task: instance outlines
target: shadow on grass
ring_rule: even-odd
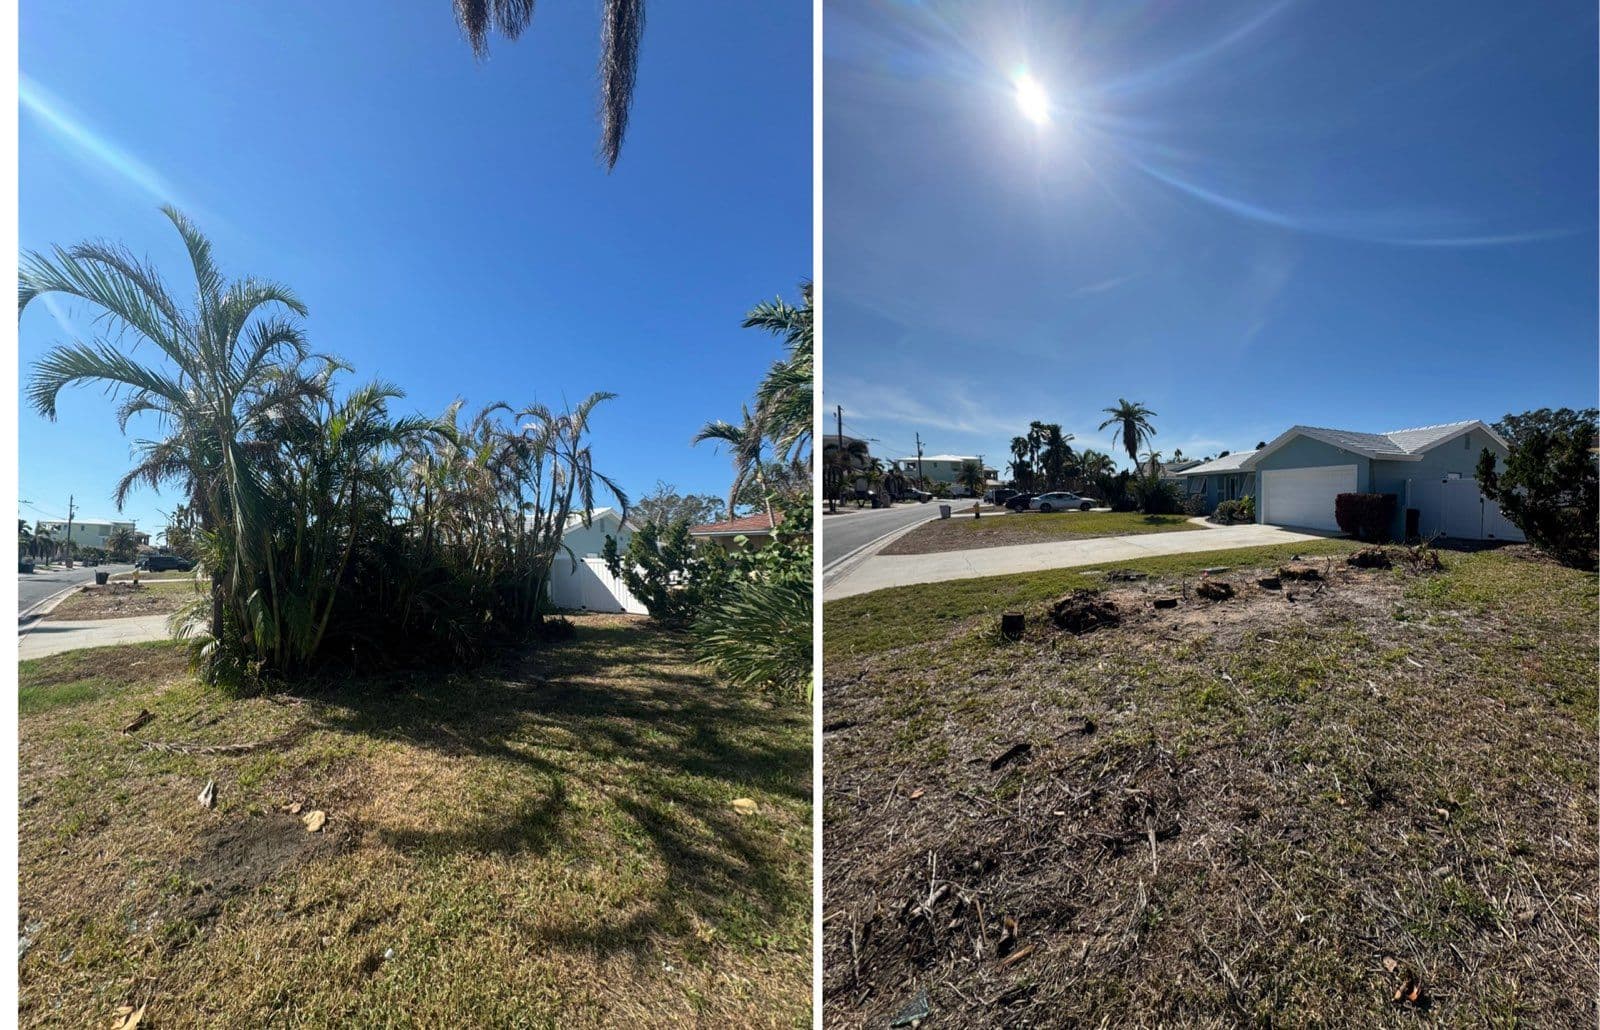
[[[679,641],[643,624],[581,625],[575,640],[531,649],[475,674],[388,676],[318,692],[335,707],[322,720],[326,729],[394,741],[473,761],[471,794],[459,802],[466,815],[450,830],[383,830],[383,839],[408,855],[448,855],[458,852],[549,855],[576,862],[608,860],[631,849],[655,856],[665,871],[649,885],[646,904],[584,912],[581,921],[545,911],[530,931],[557,945],[606,952],[642,948],[654,933],[682,935],[698,920],[710,923],[726,938],[773,933],[808,907],[805,847],[763,815],[742,817],[729,807],[735,797],[762,793],[789,803],[809,801],[810,746],[805,711],[771,705],[694,671]],[[574,794],[602,801],[574,806]]]

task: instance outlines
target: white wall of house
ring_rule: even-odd
[[[135,533],[136,527],[135,522],[91,520],[83,521],[74,519],[71,524],[71,540],[77,547],[108,549],[111,536],[122,528]],[[64,521],[43,520],[36,523],[36,531],[47,532],[53,541],[64,544],[67,539],[68,524]]]

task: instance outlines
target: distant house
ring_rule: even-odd
[[[967,456],[946,454],[895,459],[895,463],[913,484],[920,480],[929,484],[941,484],[952,488],[951,496],[964,496],[966,491],[957,485],[963,466],[970,464],[980,464],[980,456],[972,455]],[[996,469],[985,466],[983,470],[986,490],[1000,485]]]
[[[583,512],[570,514],[563,532],[563,544],[572,553],[558,552],[550,572],[549,595],[551,603],[557,608],[581,611],[646,614],[646,607],[635,598],[620,579],[611,575],[602,558],[607,536],[617,537],[619,548],[625,549],[636,527],[613,508],[603,507],[589,511],[589,525],[585,526]]]
[[[1259,450],[1248,452],[1230,469],[1234,455],[1185,470],[1183,476],[1194,493],[1203,490],[1212,501],[1253,492],[1259,523],[1337,532],[1334,501],[1339,493],[1386,493],[1396,497],[1396,513],[1390,534],[1401,539],[1412,529],[1423,537],[1438,535],[1459,539],[1524,540],[1523,536],[1481,492],[1475,478],[1479,454],[1486,449],[1501,463],[1509,454],[1507,442],[1484,421],[1466,421],[1379,433],[1295,425]]]
[[[1160,465],[1159,477],[1162,481],[1177,485],[1182,485],[1182,474],[1187,470],[1202,463],[1202,459],[1184,459],[1173,461],[1165,462]]]
[[[758,513],[737,518],[692,526],[689,531],[691,538],[729,550],[737,549],[741,544],[740,538],[744,538],[743,547],[750,549],[765,547],[781,534],[781,528],[776,529],[764,510]],[[782,512],[775,512],[774,516],[779,528],[783,521]]]
[[[1183,485],[1184,492],[1189,496],[1202,495],[1210,508],[1225,500],[1236,500],[1255,493],[1255,473],[1251,470],[1243,468],[1243,464],[1254,452],[1240,450],[1209,461],[1197,462],[1177,472],[1176,477]]]
[[[95,548],[109,551],[111,536],[124,529],[136,534],[136,523],[129,521],[82,519],[73,519],[70,524],[72,544],[81,549]],[[68,521],[43,520],[36,523],[36,532],[43,532],[60,545],[68,540]]]

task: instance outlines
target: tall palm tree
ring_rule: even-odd
[[[645,0],[601,0],[601,52],[598,72],[601,90],[601,157],[608,169],[614,168],[625,134],[636,82],[640,48],[645,19]],[[492,29],[513,42],[527,29],[534,15],[535,0],[453,0],[456,18],[476,56],[481,59],[487,56],[489,34]]]
[[[810,468],[809,444],[812,434],[814,368],[812,286],[807,279],[801,283],[802,306],[795,307],[780,299],[759,304],[748,313],[742,325],[746,328],[760,328],[783,338],[788,354],[773,365],[757,389],[757,419],[779,458],[799,465],[803,453],[805,467]]]
[[[116,418],[124,431],[134,415],[153,412],[171,432],[164,440],[138,445],[144,458],[117,489],[118,507],[135,482],[181,484],[207,533],[224,532],[234,567],[213,569],[212,639],[221,638],[227,585],[235,580],[240,563],[249,563],[265,507],[253,444],[273,398],[283,390],[282,363],[307,359],[309,351],[296,317],[305,316],[305,305],[285,286],[252,278],[228,281],[215,263],[210,242],[186,216],[170,206],[162,209],[186,246],[194,279],[192,305],[184,309],[155,269],[139,261],[124,247],[96,241],[24,255],[20,268],[19,319],[34,299],[56,293],[89,303],[116,334],[58,345],[36,363],[26,391],[29,403],[41,415],[54,421],[60,392],[70,386],[101,382],[121,401]],[[137,361],[129,355],[141,342],[155,347],[161,360],[153,364]],[[133,346],[121,346],[129,333]]]
[[[728,492],[727,516],[731,521],[735,516],[735,501],[741,489],[751,478],[762,479],[761,458],[764,438],[760,424],[746,406],[742,411],[742,422],[736,425],[721,419],[707,422],[690,442],[696,445],[708,440],[717,441],[727,445],[734,470],[734,476]],[[769,501],[763,498],[770,526],[776,528]]]
[[[1138,453],[1141,446],[1156,434],[1149,420],[1157,415],[1142,404],[1120,398],[1117,405],[1103,409],[1110,417],[1099,425],[1100,431],[1115,425],[1116,431],[1113,436],[1113,443],[1120,441],[1131,461],[1138,463]]]
[[[1026,437],[1029,447],[1029,462],[1036,471],[1039,467],[1039,456],[1048,436],[1048,428],[1045,423],[1036,420],[1030,422]]]
[[[828,496],[831,510],[836,510],[837,501],[840,497],[852,471],[859,469],[869,456],[869,447],[865,441],[846,438],[834,444],[824,445],[824,492]]]
[[[1063,434],[1059,424],[1044,424],[1044,445],[1041,452],[1041,458],[1046,474],[1048,489],[1060,489],[1063,485],[1066,469],[1074,457],[1068,442],[1074,438],[1071,434]]]

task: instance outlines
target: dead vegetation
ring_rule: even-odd
[[[49,620],[89,620],[173,614],[199,597],[193,582],[156,581],[136,584],[126,581],[112,581],[104,585],[87,585],[64,598],[45,618]]]
[[[1450,556],[1436,575],[1390,554],[1391,570],[1330,561],[1238,568],[1200,579],[1233,587],[1227,602],[1199,600],[1195,580],[1164,576],[1099,592],[1119,620],[1085,635],[1063,631],[1036,609],[1020,643],[997,638],[987,620],[927,642],[828,666],[824,718],[845,730],[825,735],[825,1024],[837,1027],[882,1026],[921,1001],[928,1026],[1592,1025],[1596,1017],[1595,588],[1593,575],[1552,570],[1492,553]]]

